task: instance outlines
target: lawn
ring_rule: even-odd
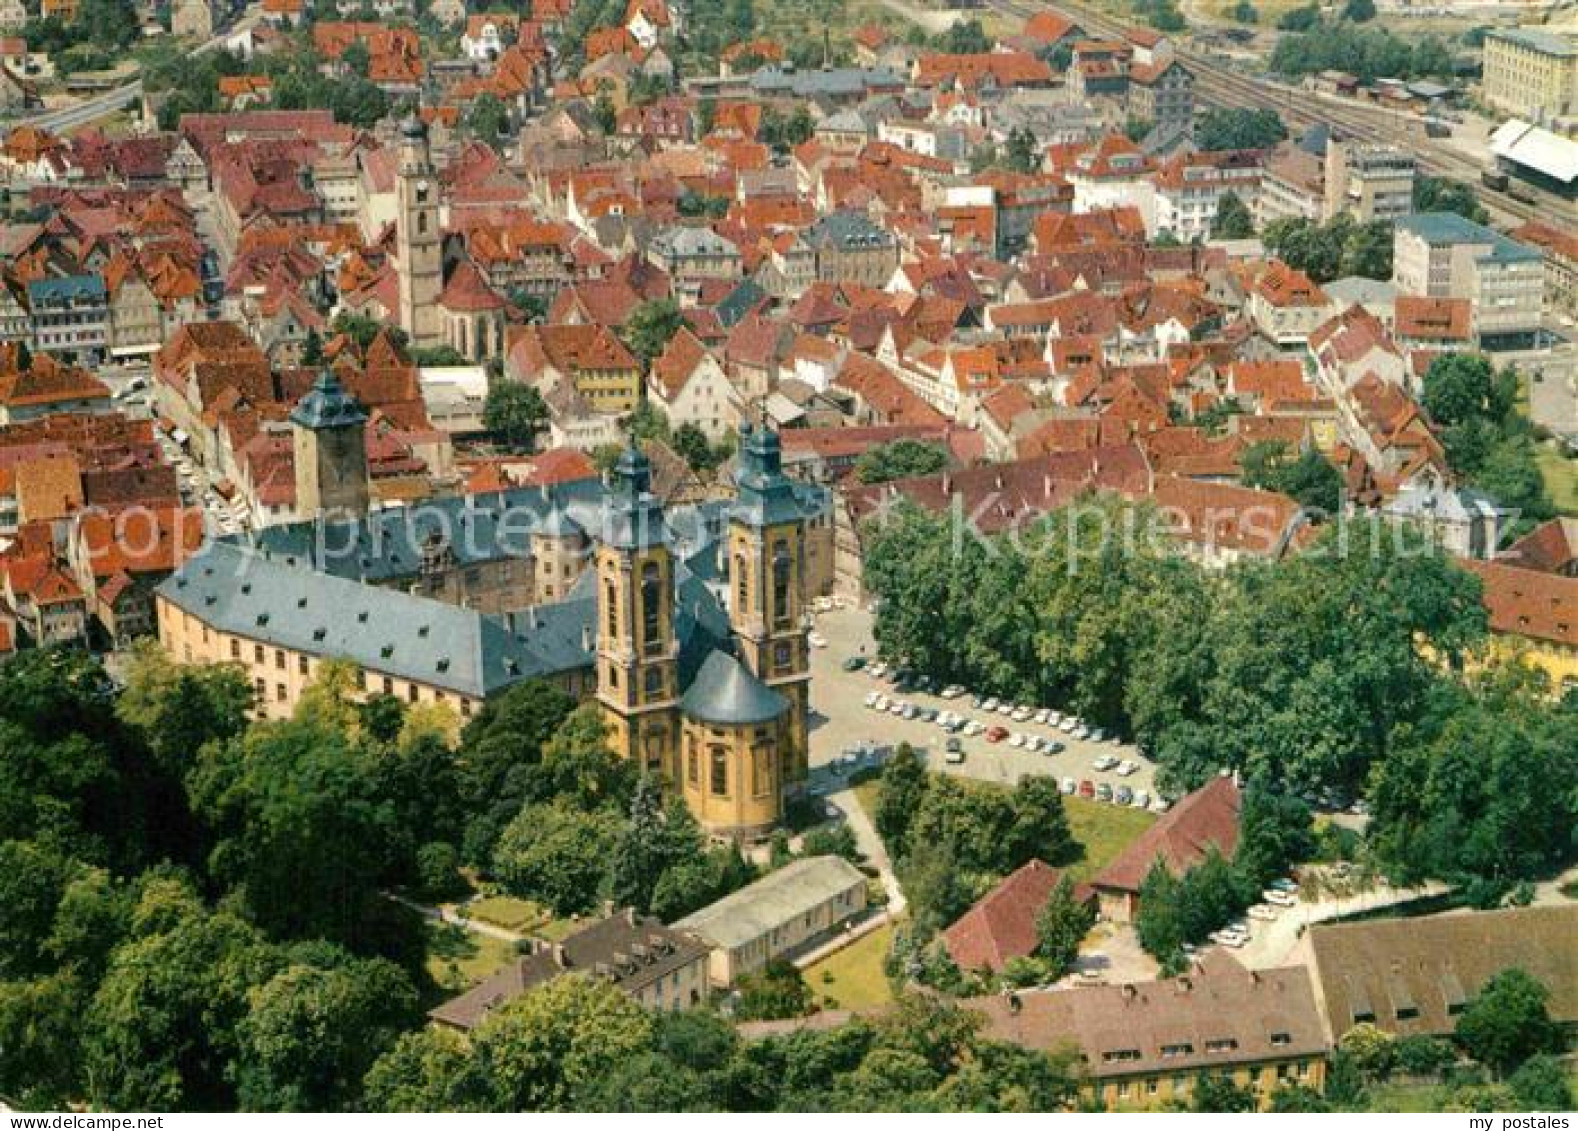
[[[426,969],[435,982],[450,994],[463,992],[503,966],[515,955],[510,942],[491,936],[467,931],[455,925],[428,921],[426,925],[427,939]]]
[[[494,895],[477,900],[458,909],[467,916],[509,930],[524,933],[533,930],[553,917],[547,910],[530,901],[503,895]]]
[[[1084,857],[1069,869],[1076,880],[1086,880],[1100,871],[1157,819],[1148,811],[1121,807],[1076,797],[1064,797],[1064,804],[1073,836],[1085,849]],[[855,786],[857,801],[874,820],[879,784],[875,779]],[[973,783],[999,789],[995,783]]]
[[[833,1008],[856,1009],[884,1005],[892,1000],[891,990],[883,968],[883,963],[890,949],[893,933],[892,925],[885,925],[805,969],[802,976],[819,999],[830,999]]]
[[[1098,873],[1157,819],[1148,811],[1122,807],[1075,797],[1065,797],[1064,804],[1073,836],[1085,849],[1085,856],[1070,869],[1075,880],[1084,880]]]
[[[1391,1113],[1412,1113],[1439,1112],[1442,1106],[1444,1089],[1440,1085],[1426,1084],[1394,1084],[1389,1083],[1371,1086],[1368,1110]]]
[[[1537,451],[1537,461],[1547,488],[1558,510],[1566,514],[1578,514],[1578,461],[1563,454],[1553,442],[1540,445]]]

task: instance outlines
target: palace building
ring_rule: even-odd
[[[650,462],[635,448],[625,451],[607,478],[449,498],[367,512],[366,465],[359,446],[366,411],[326,372],[292,414],[298,485],[321,506],[320,518],[213,541],[157,588],[155,598],[160,641],[181,662],[238,664],[253,683],[259,716],[287,717],[326,660],[349,659],[361,669],[363,692],[447,705],[463,719],[516,683],[539,678],[602,707],[612,747],[622,757],[638,759],[686,801],[705,830],[719,838],[758,839],[772,830],[806,777],[809,662],[806,621],[808,558],[829,552],[807,544],[829,530],[827,490],[786,477],[775,431],[743,428],[733,498],[667,509],[653,496]]]

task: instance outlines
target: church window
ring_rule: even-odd
[[[662,590],[661,570],[655,562],[649,562],[643,567],[641,591],[643,626],[642,631],[644,649],[649,654],[660,651],[663,643],[661,634]]]
[[[609,581],[605,586],[604,603],[605,625],[605,634],[610,637],[617,637],[618,632],[617,623],[617,603],[616,588],[613,582]]]
[[[699,777],[700,773],[698,753],[693,742],[687,741],[687,782],[693,786],[699,785]]]
[[[754,746],[752,762],[752,791],[754,796],[761,797],[771,792],[773,774],[772,769],[773,749],[770,743]]]
[[[776,669],[785,669],[791,666],[792,658],[792,647],[788,641],[779,641],[774,644],[773,661]]]
[[[710,751],[710,790],[713,795],[720,796],[728,795],[728,755],[727,748],[721,745],[714,745]]]
[[[645,670],[645,690],[648,698],[655,698],[661,695],[663,688],[663,673],[661,669],[656,667]]]
[[[748,581],[745,554],[737,553],[734,557],[735,591],[736,595],[736,612],[742,615],[745,611],[748,603]]]
[[[782,625],[789,622],[792,610],[790,600],[791,563],[787,540],[777,540],[774,545],[772,566],[773,578],[773,616],[775,623]]]
[[[424,212],[419,212],[416,217],[418,234],[426,234],[428,230],[428,215]]]

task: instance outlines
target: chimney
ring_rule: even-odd
[[[1006,994],[1008,1008],[1011,1015],[1017,1015],[1021,1013],[1022,1009],[1022,1001],[1020,997],[1017,993],[1011,991]]]
[[[1126,1002],[1134,1000],[1137,996],[1137,988],[1131,983],[1125,983],[1122,989],[1123,997]]]
[[[1180,993],[1188,993],[1192,991],[1193,985],[1192,979],[1187,973],[1176,978]]]
[[[581,642],[583,650],[592,651],[592,634],[590,625],[583,625],[581,633]]]

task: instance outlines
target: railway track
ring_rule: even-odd
[[[1465,154],[1421,137],[1422,122],[1383,108],[1340,104],[1296,89],[1270,86],[1224,66],[1189,48],[1178,47],[1178,55],[1194,75],[1198,98],[1218,106],[1273,109],[1292,130],[1325,123],[1357,137],[1403,148],[1414,154],[1424,172],[1469,182],[1495,217],[1517,223],[1536,219],[1578,222],[1578,210],[1570,203],[1535,189],[1536,203],[1519,200],[1504,191],[1491,189],[1479,180],[1483,165]],[[1034,3],[1029,0],[987,0],[990,7],[1023,19],[1048,8],[1062,11],[1092,33],[1118,37],[1128,28],[1120,19],[1067,0],[1054,5]]]

